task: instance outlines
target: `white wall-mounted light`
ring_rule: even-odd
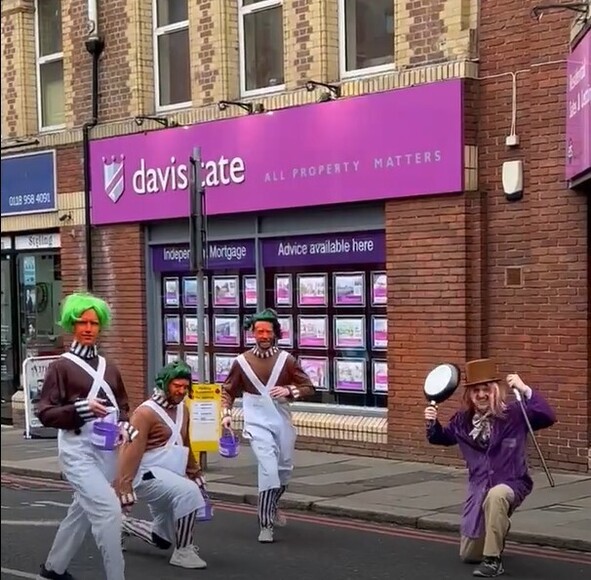
[[[521,159],[503,162],[502,173],[502,182],[505,195],[508,201],[516,201],[522,198],[523,194],[523,163]]]

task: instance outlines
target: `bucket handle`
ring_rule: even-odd
[[[227,432],[232,436],[232,438],[235,442],[237,439],[232,428],[230,427],[226,427],[228,428],[222,428],[222,436],[225,430]]]

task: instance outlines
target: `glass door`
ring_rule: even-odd
[[[61,299],[61,266],[59,253],[36,253],[18,255],[19,265],[19,298],[21,361],[28,357],[61,354],[63,344],[60,329],[57,324]]]

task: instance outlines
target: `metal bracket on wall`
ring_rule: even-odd
[[[545,12],[553,11],[568,10],[575,12],[582,15],[578,17],[584,21],[591,14],[590,1],[581,2],[562,4],[545,4],[534,6],[531,11],[532,18],[533,18],[539,21]]]

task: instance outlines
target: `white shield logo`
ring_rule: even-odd
[[[104,189],[109,198],[115,203],[120,199],[125,190],[124,173],[124,157],[120,155],[119,162],[114,155],[110,160],[103,158]]]

